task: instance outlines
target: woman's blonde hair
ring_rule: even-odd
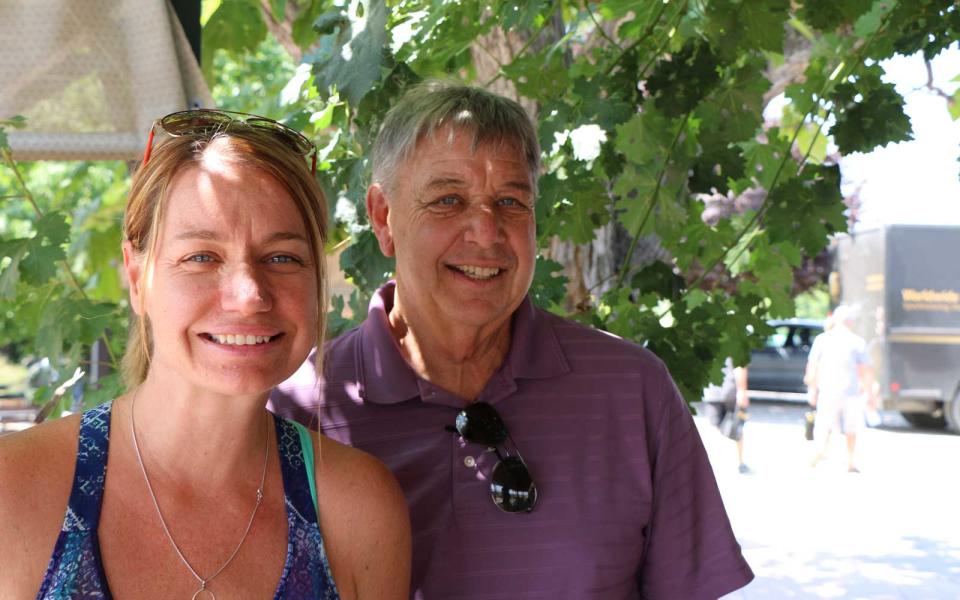
[[[168,197],[168,187],[176,174],[183,169],[201,164],[207,152],[214,152],[225,160],[244,168],[257,169],[270,175],[287,191],[294,202],[306,227],[318,288],[317,347],[322,348],[326,323],[326,281],[324,247],[327,236],[327,207],[325,197],[302,156],[297,153],[275,132],[238,122],[211,135],[183,135],[165,139],[158,143],[146,165],[142,163],[133,176],[123,223],[123,239],[129,241],[138,260],[143,260],[145,278],[153,267],[157,249],[158,235]],[[131,309],[127,347],[122,363],[122,374],[126,385],[130,390],[143,382],[148,372],[153,346],[149,320]],[[318,374],[321,368],[322,352],[316,353],[316,367]]]

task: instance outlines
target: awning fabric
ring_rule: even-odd
[[[0,119],[22,114],[28,120],[26,129],[7,131],[16,160],[78,160],[135,159],[141,156],[149,128],[156,118],[177,110],[212,105],[211,97],[181,26],[167,0],[0,0]]]

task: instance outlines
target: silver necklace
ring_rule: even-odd
[[[206,586],[225,569],[237,555],[248,534],[263,499],[263,494],[268,457],[269,443],[269,415],[265,423],[265,444],[264,459],[261,480],[256,495],[256,502],[245,530],[240,540],[230,556],[226,560],[211,576],[203,577],[193,568],[174,539],[165,521],[153,488],[145,469],[137,439],[134,415],[134,409],[137,392],[135,392],[131,401],[130,424],[136,457],[164,532],[182,562],[199,583],[199,588],[193,595],[191,599],[208,598],[215,600],[217,596]]]

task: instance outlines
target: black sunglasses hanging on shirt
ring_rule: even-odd
[[[537,499],[537,490],[527,467],[519,453],[515,456],[501,454],[500,447],[508,438],[516,448],[501,417],[490,404],[483,402],[474,402],[461,410],[456,416],[455,431],[468,442],[484,445],[496,454],[498,461],[491,472],[490,489],[492,500],[504,512],[515,513],[532,511]]]

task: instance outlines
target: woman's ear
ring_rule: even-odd
[[[124,268],[129,287],[130,303],[133,311],[139,316],[143,316],[142,302],[144,297],[142,291],[144,268],[144,261],[142,255],[137,253],[129,240],[125,240],[122,245]]]

